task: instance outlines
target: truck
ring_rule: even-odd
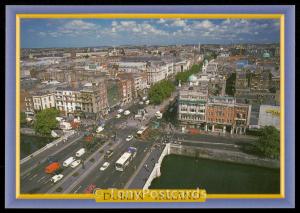
[[[60,169],[60,164],[57,162],[56,162],[49,164],[45,169],[45,173],[50,174],[52,174],[59,169]]]
[[[75,157],[81,157],[85,152],[85,150],[86,149],[82,148],[78,150],[75,155],[77,156]]]
[[[68,167],[74,160],[75,162],[75,158],[74,157],[70,157],[64,161],[63,164],[64,167]]]

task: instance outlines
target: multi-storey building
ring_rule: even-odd
[[[76,112],[81,110],[82,108],[81,98],[80,91],[78,90],[76,90],[70,87],[63,87],[65,88],[60,87],[56,89],[55,100],[56,104],[56,108],[67,115],[73,114]]]
[[[82,111],[86,113],[87,114],[91,114],[96,116],[96,118],[106,115],[108,112],[109,107],[108,104],[106,86],[104,81],[102,79],[102,81],[90,83],[86,83],[80,91],[80,97],[82,109]]]
[[[216,131],[216,127],[224,133],[229,130],[231,134],[234,133],[240,134],[244,133],[249,124],[250,120],[251,109],[251,105],[245,104],[240,104],[236,103],[235,98],[226,96],[216,96],[214,97],[210,97],[207,106],[207,122],[209,125],[208,129],[212,131]]]
[[[133,87],[133,80],[131,79],[122,78],[124,79],[119,79],[117,85],[118,83],[119,97],[121,98],[120,103],[121,101],[121,105],[130,103],[133,99],[133,93],[132,95]]]
[[[35,92],[35,93],[32,97],[33,105],[33,109],[36,110],[43,110],[48,108],[52,108],[55,107],[55,93],[53,93]]]
[[[219,131],[224,133],[227,131],[232,133],[230,134],[236,133],[240,134],[244,133],[250,121],[251,105],[245,104],[240,104],[236,103],[235,98],[226,96],[213,96],[209,97],[209,85],[208,81],[197,81],[197,77],[192,75],[189,79],[189,86],[181,87],[178,98],[178,119],[182,128],[194,128],[212,132]]]
[[[208,97],[208,91],[207,87],[195,86],[188,86],[186,87],[182,87],[180,91],[179,90],[178,105],[178,119],[180,122],[182,127],[193,128],[203,128],[206,124],[206,105]]]

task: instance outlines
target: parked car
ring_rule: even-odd
[[[103,171],[107,169],[110,164],[109,162],[105,162],[100,168],[100,171]]]
[[[116,118],[120,118],[121,116],[122,115],[118,114],[117,113]]]
[[[130,141],[134,138],[133,137],[132,135],[128,135],[126,139],[126,141]]]
[[[117,110],[118,113],[121,113],[125,110],[122,109]]]
[[[51,182],[55,183],[63,178],[63,176],[65,175],[60,174],[56,175],[51,178]]]
[[[77,160],[73,162],[70,166],[72,168],[74,168],[78,166],[81,162],[81,160]]]
[[[140,101],[139,104],[142,105],[145,103],[142,101]]]

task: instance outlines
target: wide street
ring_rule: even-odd
[[[116,118],[116,111],[110,113],[106,119],[101,121],[104,125],[104,130],[100,133],[105,136],[105,140],[99,146],[84,154],[80,160],[84,160],[84,166],[81,164],[75,168],[65,167],[61,172],[64,176],[61,180],[54,184],[50,180],[53,175],[45,174],[44,169],[48,164],[47,157],[51,155],[61,163],[71,156],[75,157],[76,151],[83,147],[85,142],[82,138],[84,129],[77,133],[66,142],[62,142],[57,146],[45,151],[27,162],[26,161],[27,171],[21,167],[21,193],[83,193],[86,188],[91,184],[96,185],[97,188],[105,189],[110,188],[123,188],[142,187],[146,180],[159,156],[164,144],[168,142],[191,146],[196,146],[228,150],[238,150],[245,145],[251,145],[256,139],[249,137],[239,137],[201,134],[197,135],[183,134],[179,130],[165,131],[160,128],[156,130],[150,130],[156,132],[156,135],[152,133],[142,140],[135,137],[127,143],[126,138],[129,134],[135,136],[137,131],[141,126],[150,125],[151,122],[157,120],[154,116],[155,112],[168,106],[176,94],[173,94],[173,96],[160,105],[156,106],[148,105],[149,106],[135,104],[123,108],[130,110],[131,114],[126,116],[122,113],[121,118]],[[137,152],[136,156],[130,163],[123,172],[115,170],[115,163],[120,157],[130,146],[137,148]],[[113,150],[113,154],[111,158],[107,160],[110,164],[106,170],[100,171],[99,169],[105,161],[104,154],[108,150]],[[139,108],[145,108],[147,112],[145,119],[135,119],[134,116]],[[145,164],[149,164],[148,168],[144,168]],[[95,121],[90,123],[90,125],[95,124]]]
[[[58,187],[64,192],[66,190],[73,190],[69,188],[71,184],[79,180],[82,175],[90,175],[95,178],[103,161],[104,152],[114,146],[114,154],[111,160],[117,160],[127,149],[131,145],[137,148],[138,150],[135,160],[137,163],[142,157],[144,152],[150,144],[150,142],[138,141],[134,139],[129,143],[125,141],[126,137],[130,134],[135,135],[139,127],[147,124],[154,115],[154,113],[162,107],[168,105],[167,101],[157,107],[148,106],[133,105],[127,108],[132,112],[128,117],[122,114],[121,118],[115,118],[116,112],[111,112],[105,123],[103,132],[109,139],[102,145],[101,149],[97,149],[90,153],[86,153],[84,157],[87,158],[93,155],[94,161],[85,161],[85,169],[80,165],[73,169],[69,167],[63,169],[61,173],[65,176],[62,180],[54,184],[50,180],[53,175],[46,174],[43,169],[48,165],[47,158],[52,155],[61,165],[68,157],[75,156],[76,151],[77,151],[84,146],[84,141],[82,140],[83,132],[80,131],[68,140],[46,150],[28,161],[21,166],[21,193],[44,193],[59,192]],[[116,179],[119,175],[109,175],[114,166],[112,162],[110,166],[104,174],[108,174],[112,179],[106,177],[103,187],[104,186],[110,187],[117,183]],[[144,121],[139,121],[138,119],[134,119],[134,112],[138,109],[146,106],[148,113]],[[130,176],[131,173],[128,167],[127,175]],[[88,178],[83,178],[86,180],[93,181]],[[116,140],[112,137],[116,134]],[[90,169],[96,167],[94,170]]]

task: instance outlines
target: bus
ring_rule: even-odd
[[[147,126],[144,126],[140,128],[137,132],[137,137],[142,137],[144,133],[145,133],[148,128]]]
[[[119,158],[115,164],[115,167],[117,171],[124,171],[125,169],[133,158],[136,156],[137,149],[134,147],[129,147],[127,151]]]

